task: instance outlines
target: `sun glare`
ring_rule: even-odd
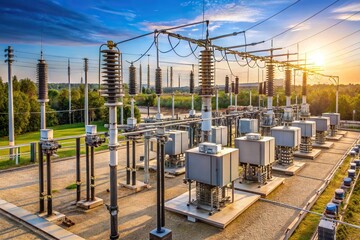
[[[309,59],[311,63],[312,63],[316,66],[324,66],[325,62],[324,55],[321,53],[317,53],[311,56],[310,57]]]

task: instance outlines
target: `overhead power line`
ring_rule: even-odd
[[[337,0],[333,2],[329,5],[328,5],[324,8],[312,15],[304,20],[293,26],[274,36],[266,40],[265,42],[267,42],[274,39],[275,38],[284,34],[294,29],[300,25],[311,19],[321,13],[335,4],[341,0]]]

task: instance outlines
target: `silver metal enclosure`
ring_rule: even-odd
[[[53,140],[53,130],[51,129],[41,129],[40,132],[40,140],[43,141],[49,141]]]
[[[212,143],[221,144],[222,146],[226,146],[227,144],[227,127],[225,126],[221,126],[215,127],[216,126],[212,127],[212,131],[211,140]]]
[[[271,128],[271,136],[275,138],[275,144],[276,146],[293,147],[297,147],[301,142],[301,129],[297,127],[289,126],[279,126]]]
[[[331,118],[330,119],[330,125],[339,125],[340,123],[340,113],[323,113],[322,116],[325,117]]]
[[[185,165],[186,171],[186,179],[194,180],[199,182],[213,186],[223,187],[228,184],[235,180],[239,177],[238,173],[239,163],[239,158],[238,149],[232,148],[223,148],[219,153],[215,154],[211,154],[203,153],[199,152],[199,148],[197,147],[186,151],[186,161]]]
[[[301,129],[301,137],[315,137],[316,133],[316,122],[314,121],[293,121],[291,126],[298,127]]]
[[[172,155],[176,155],[185,153],[185,152],[188,148],[188,132],[186,131],[174,130],[170,130],[172,131],[168,131],[167,133],[172,140],[173,141],[170,141],[166,142],[165,147],[165,154]]]
[[[330,118],[328,117],[323,117],[319,116],[321,117],[310,117],[309,121],[315,121],[316,123],[316,131],[323,132],[328,130],[330,125]]]
[[[258,119],[254,119],[242,118],[238,120],[240,121],[239,122],[238,129],[241,134],[252,133],[257,133],[258,131]]]
[[[239,159],[240,163],[246,163],[254,165],[267,166],[275,161],[275,139],[272,137],[263,137],[259,140],[250,140],[246,136],[240,137],[235,139],[235,147],[239,149]]]

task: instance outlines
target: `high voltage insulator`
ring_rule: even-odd
[[[290,96],[291,94],[291,69],[286,69],[285,72],[285,94],[286,96]]]
[[[38,92],[38,99],[41,100],[47,100],[48,98],[48,66],[44,59],[40,59],[38,64],[37,65],[37,74]]]
[[[229,93],[229,78],[226,74],[225,81],[225,93]]]
[[[267,64],[266,69],[267,67],[267,95],[270,97],[274,96],[273,95],[274,85],[273,87],[274,77],[274,65],[272,63],[268,63],[270,64]]]
[[[156,70],[155,75],[155,91],[157,95],[163,94],[162,93],[162,73],[161,68],[158,67]]]
[[[259,91],[258,89],[259,95],[263,94],[263,82],[259,83]]]
[[[237,77],[235,77],[235,88],[234,93],[237,94],[239,93],[239,78]]]
[[[102,84],[102,89],[101,94],[107,99],[107,103],[117,103],[119,97],[123,96],[123,86],[120,74],[120,63],[119,59],[120,53],[117,49],[108,49],[100,51],[103,53],[103,61],[104,61],[102,69],[103,77],[103,81],[106,82]]]
[[[173,88],[173,68],[171,65],[170,70],[170,87]]]
[[[267,81],[263,82],[263,94],[266,95],[267,93]]]
[[[135,95],[137,94],[137,90],[136,73],[136,69],[134,65],[132,63],[131,66],[129,68],[129,95]]]
[[[307,95],[307,72],[304,71],[303,74],[302,89],[302,95],[305,96]]]
[[[235,88],[235,84],[233,80],[231,83],[231,92],[234,93]]]
[[[199,67],[199,84],[200,90],[199,95],[204,95],[206,96],[213,95],[214,89],[214,75],[213,77],[214,72],[213,53],[211,50],[204,50],[200,52]]]
[[[194,73],[192,70],[190,73],[190,86],[189,84],[190,88],[190,93],[193,94],[194,92],[195,85],[194,80]]]

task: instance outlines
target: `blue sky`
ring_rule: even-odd
[[[90,59],[90,82],[97,82],[97,67],[98,49],[100,45],[110,39],[116,42],[159,29],[203,20],[203,8],[205,19],[210,20],[210,37],[247,29],[297,1],[295,0],[253,0],[235,1],[219,0],[161,1],[147,0],[113,1],[76,1],[68,0],[48,1],[42,0],[32,1],[14,0],[10,1],[0,0],[0,46],[3,50],[10,44],[15,50],[15,60],[13,73],[20,78],[29,77],[35,81],[35,66],[42,46],[46,60],[49,64],[49,82],[67,82],[67,61],[70,57],[72,72],[72,82],[79,82],[82,75],[82,58],[86,57]],[[353,33],[360,29],[360,13],[327,30],[299,44],[300,60],[307,51],[306,57],[320,63],[323,57],[325,74],[339,75],[344,83],[355,82],[359,83],[359,46],[360,32]],[[360,10],[360,2],[355,0],[340,0],[320,14],[282,35],[273,39],[273,47],[287,47],[277,53],[297,52],[296,43],[325,29]],[[335,0],[301,0],[281,14],[246,32],[247,43],[267,40],[304,20],[333,2]],[[216,77],[217,83],[223,84],[225,75],[238,75],[241,82],[253,82],[262,78],[262,69],[242,67],[233,62],[229,63],[231,72],[226,62],[219,62],[217,66]],[[118,46],[127,61],[135,61],[151,44],[154,38],[150,36]],[[168,66],[173,66],[176,79],[180,76],[183,81],[182,85],[186,85],[191,66],[161,63],[161,67],[165,72]],[[180,63],[197,64],[197,59],[192,55],[186,58],[179,58],[174,52],[160,55],[160,60]],[[198,39],[203,37],[203,24],[176,31],[185,36]],[[226,46],[244,44],[244,35],[214,41],[217,45]],[[186,55],[191,51],[187,42],[181,42],[176,49],[179,54]],[[167,37],[163,36],[160,39],[160,50],[168,50],[170,46]],[[271,41],[267,41],[263,44],[247,48],[249,51],[271,47]],[[155,48],[151,48],[149,60],[152,70],[155,70]],[[7,72],[5,63],[1,60],[0,75],[6,81]],[[327,82],[329,80],[311,77],[312,83]],[[124,61],[124,79],[127,83],[127,69],[129,64]],[[279,70],[276,78],[282,78],[284,74]],[[148,57],[141,59],[141,63],[147,64]],[[178,40],[172,39],[172,43],[176,44]],[[143,76],[147,75],[143,66]],[[336,41],[348,35],[345,39]],[[134,65],[139,66],[140,61]]]

